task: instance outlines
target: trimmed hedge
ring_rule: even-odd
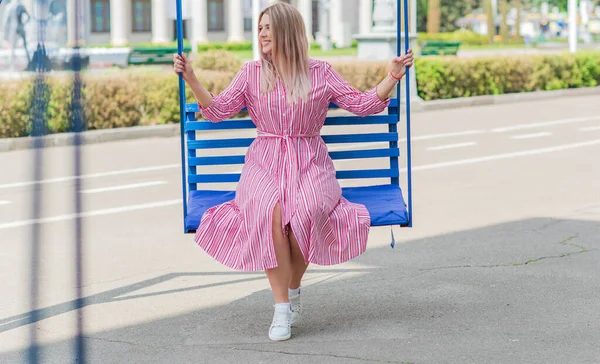
[[[425,100],[431,100],[473,96],[597,86],[600,82],[600,52],[545,56],[468,58],[446,57],[417,58],[415,62],[419,96]],[[178,85],[173,71],[160,72],[145,73],[122,71],[112,75],[83,75],[84,112],[87,130],[130,126],[177,123],[179,118]],[[2,81],[0,88],[0,137],[17,137],[30,135],[33,79],[13,81]],[[70,130],[72,78],[53,76],[48,78],[47,107],[47,133],[60,133]],[[203,58],[193,60],[194,64],[219,70],[196,69],[196,73],[208,90],[217,95],[228,86],[241,64],[233,56],[218,52],[203,55]],[[334,63],[333,67],[357,89],[364,91],[374,87],[387,74],[388,62],[361,62],[357,63]],[[189,87],[186,92],[187,102],[195,102],[194,97]]]
[[[113,76],[93,76],[87,75],[83,77],[83,108],[87,130],[146,125],[177,123],[179,119],[178,82],[173,73],[164,73],[151,75],[124,73]],[[4,102],[0,103],[0,138],[30,136],[31,120],[31,110],[33,94],[33,79],[24,80],[3,82],[0,86],[0,96]],[[73,89],[72,77],[51,77],[47,79],[48,85],[46,119],[46,134],[67,132],[71,130],[71,100]],[[208,90],[216,94],[224,90],[231,81],[234,74],[207,70],[199,70],[195,73],[203,80]],[[194,102],[194,95],[188,87],[185,95],[188,102]]]
[[[587,53],[535,56],[463,58],[451,57],[441,57],[421,58],[415,60],[418,95],[426,101],[440,99],[537,91],[597,86],[600,82],[600,52],[588,52]]]
[[[33,89],[33,82],[18,82],[14,81],[6,82],[3,81],[0,85],[0,112],[0,137],[17,137],[29,134],[31,127],[30,116],[31,101]]]

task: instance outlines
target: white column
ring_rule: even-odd
[[[111,0],[110,6],[111,28],[111,43],[115,46],[123,46],[129,43],[132,28],[131,19],[131,0]]]
[[[87,36],[87,29],[86,25],[91,24],[85,19],[88,19],[89,4],[82,0],[67,0],[67,46],[73,46],[77,45],[82,46],[86,44]]]
[[[359,7],[359,34],[367,34],[371,32],[372,25],[373,19],[372,12],[373,0],[360,0]]]
[[[568,0],[568,19],[569,23],[568,32],[568,36],[569,50],[572,54],[577,52],[577,38],[578,40],[577,31],[577,0]]]
[[[410,12],[409,17],[410,15],[410,27],[409,32],[412,33],[416,34],[417,32],[417,1],[415,0],[411,0],[410,5]]]
[[[298,0],[298,9],[301,14],[305,24],[306,28],[306,32],[309,43],[313,41],[312,30],[312,0]]]
[[[341,41],[342,35],[342,10],[343,12],[342,4],[342,0],[330,0],[330,11],[329,9],[330,21],[329,20],[330,27],[331,41],[334,43]]]
[[[77,20],[75,4],[76,0],[67,0],[67,5],[66,9],[67,17],[67,47],[75,46],[77,38],[76,27],[76,20]],[[80,22],[79,26],[82,24]]]
[[[207,17],[207,0],[193,0],[192,7],[192,18],[191,16],[193,32],[192,33],[192,50],[194,53],[197,52],[197,48],[198,44],[208,42],[208,35],[207,28],[208,30]]]
[[[167,16],[167,0],[152,0],[152,42],[157,44],[166,43],[170,42],[169,31],[169,26],[170,22]]]
[[[244,20],[242,6],[242,0],[229,0],[228,5],[228,42],[240,42],[244,41],[244,30],[243,26]]]
[[[260,51],[258,41],[258,22],[261,10],[261,4],[260,0],[252,0],[252,30],[253,58],[255,61],[260,60]]]
[[[91,2],[89,1],[82,1],[83,5],[84,3],[84,8],[82,16],[83,16],[83,30],[84,44],[87,45],[90,43],[92,21],[91,6]]]

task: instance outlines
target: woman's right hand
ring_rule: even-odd
[[[176,74],[181,73],[184,80],[188,83],[196,77],[193,68],[191,64],[185,55],[185,54],[180,55],[175,53],[173,57],[174,66],[174,70]]]

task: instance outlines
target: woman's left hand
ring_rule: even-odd
[[[407,53],[399,57],[395,57],[392,61],[390,70],[393,76],[398,79],[402,78],[406,74],[406,70],[408,67],[412,67],[414,61],[413,52],[410,48]]]

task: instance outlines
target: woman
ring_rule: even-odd
[[[352,203],[343,198],[334,167],[326,146],[319,133],[326,117],[330,100],[343,109],[363,116],[381,112],[388,106],[390,93],[413,62],[412,53],[393,59],[387,77],[374,89],[361,93],[346,82],[328,63],[308,58],[308,42],[300,13],[293,6],[278,2],[263,10],[259,19],[260,60],[244,64],[229,86],[218,96],[211,95],[201,84],[185,56],[174,55],[174,71],[182,75],[197,99],[203,117],[213,122],[219,122],[232,116],[245,106],[257,128],[258,136],[248,150],[234,200],[209,209],[203,216],[195,236],[196,243],[218,261],[233,269],[245,271],[265,270],[274,296],[274,316],[268,333],[271,340],[288,340],[291,336],[291,326],[297,322],[301,313],[300,291],[302,278],[309,264],[328,265],[341,264],[365,252],[371,217],[364,206]]]

